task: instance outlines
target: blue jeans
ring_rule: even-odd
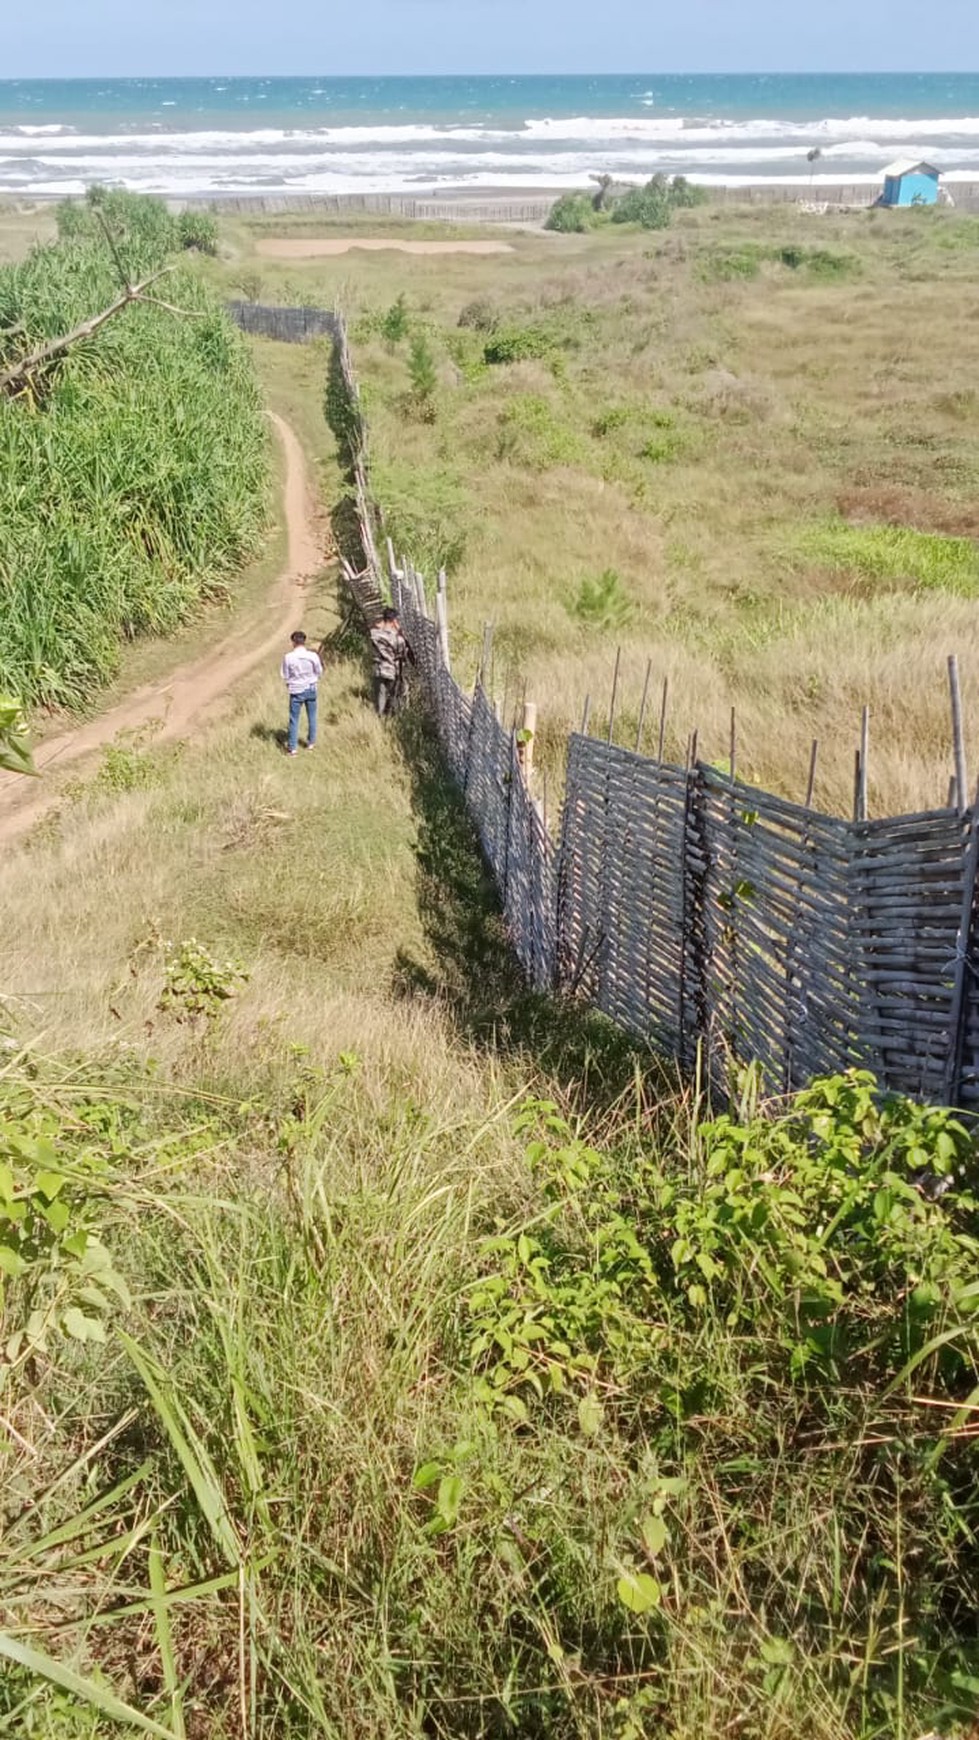
[[[302,694],[289,694],[289,714],[288,747],[290,754],[297,750],[301,711],[305,705],[307,717],[307,739],[310,747],[316,742],[317,724],[317,688],[313,686]]]

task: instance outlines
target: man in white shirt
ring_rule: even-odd
[[[310,750],[315,746],[317,731],[317,696],[318,682],[323,673],[322,663],[317,653],[306,646],[306,634],[302,631],[294,631],[291,636],[291,650],[286,653],[282,661],[281,674],[289,692],[289,722],[287,754],[296,756],[301,712],[305,705],[307,718],[307,741],[305,747]]]

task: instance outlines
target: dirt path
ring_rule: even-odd
[[[470,241],[406,240],[393,238],[269,238],[256,241],[255,252],[260,256],[282,260],[292,260],[343,255],[353,250],[374,251],[392,250],[408,254],[432,256],[462,254],[485,256],[515,252],[512,245],[504,242],[474,240]]]
[[[292,428],[272,413],[271,419],[284,448],[285,464],[283,511],[287,535],[286,569],[277,577],[262,611],[197,660],[178,667],[170,676],[138,689],[113,708],[82,725],[42,742],[34,757],[40,773],[68,765],[111,742],[120,732],[130,731],[157,719],[162,722],[153,743],[176,740],[202,724],[240,680],[279,650],[288,631],[296,625],[296,611],[305,584],[323,566],[323,555],[315,530],[304,455]],[[0,847],[26,832],[58,799],[44,782],[0,773]]]

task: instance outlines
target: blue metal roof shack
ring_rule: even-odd
[[[922,205],[933,205],[938,203],[940,174],[939,170],[926,162],[912,159],[900,159],[885,168],[883,191],[877,203],[886,207],[908,207]]]

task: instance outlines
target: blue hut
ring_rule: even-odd
[[[885,168],[883,192],[877,204],[886,207],[903,207],[937,204],[939,199],[939,170],[926,162],[903,158]]]

